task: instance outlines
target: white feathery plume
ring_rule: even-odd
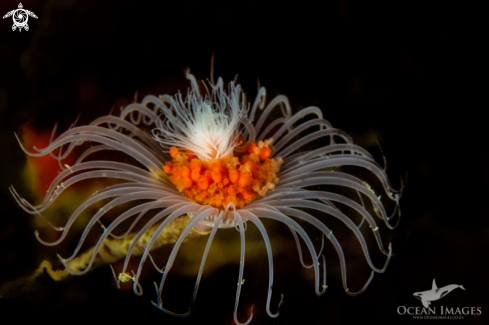
[[[218,159],[233,153],[234,149],[238,144],[237,139],[240,133],[241,118],[247,114],[247,105],[240,99],[241,87],[230,83],[229,88],[229,96],[223,89],[221,79],[217,85],[211,85],[212,92],[204,97],[200,95],[196,82],[192,82],[192,89],[183,101],[181,93],[171,99],[170,108],[162,108],[163,113],[156,123],[157,128],[153,130],[153,137],[165,147],[169,148],[172,146],[193,151],[200,160],[209,160]]]

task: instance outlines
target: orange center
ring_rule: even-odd
[[[229,202],[233,202],[238,209],[259,196],[264,196],[267,190],[274,188],[274,183],[278,181],[276,175],[282,162],[281,158],[271,158],[272,150],[270,146],[271,140],[254,143],[247,143],[248,149],[242,152],[235,152],[231,155],[222,158],[209,161],[199,160],[194,153],[189,150],[172,147],[169,152],[173,160],[167,162],[163,169],[166,174],[171,175],[171,181],[183,195],[200,204],[212,206],[218,208],[224,208]]]

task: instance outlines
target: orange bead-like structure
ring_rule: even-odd
[[[169,153],[173,159],[163,166],[163,171],[170,176],[170,180],[184,196],[200,204],[212,206],[218,208],[223,208],[232,201],[238,209],[260,196],[264,196],[267,191],[273,188],[278,179],[276,175],[282,162],[281,158],[270,158],[272,154],[271,140],[255,143],[247,143],[248,149],[221,158],[208,161],[201,160],[192,152],[184,148],[171,147]]]

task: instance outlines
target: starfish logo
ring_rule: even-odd
[[[19,2],[18,8],[9,12],[3,16],[3,19],[7,18],[11,16],[13,17],[13,22],[12,29],[14,32],[17,28],[18,29],[20,33],[23,28],[27,31],[29,30],[29,27],[27,23],[28,21],[28,17],[30,16],[37,19],[38,17],[32,12],[28,10],[23,9],[23,5]]]

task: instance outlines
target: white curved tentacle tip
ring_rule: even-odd
[[[58,254],[56,255],[63,265],[68,271],[69,272],[72,274],[76,275],[79,273],[77,272],[76,272],[71,268],[67,265],[66,259],[62,258],[60,254]]]
[[[160,310],[162,310],[162,306],[161,305],[156,303],[153,301],[150,302],[154,305],[154,306]]]
[[[51,134],[51,139],[53,139],[55,134],[57,130],[58,125],[58,121],[57,123],[56,121],[53,127],[53,129],[51,133],[52,135]]]
[[[111,269],[112,274],[116,283],[118,289],[120,289],[120,282],[118,278],[117,278],[114,270],[112,264],[109,264],[109,265]]]
[[[70,129],[75,127],[78,122],[80,118],[82,113],[80,112],[77,116],[77,117],[74,122],[70,127]],[[56,127],[58,123],[59,122],[56,122]]]
[[[113,112],[114,108],[114,105],[113,105],[110,110],[110,111],[108,115],[111,116]]]
[[[198,96],[199,97],[201,97],[200,90],[199,92],[198,84],[194,75],[190,73],[190,68],[187,68],[186,75],[185,74],[186,79],[191,80],[192,90],[194,90]]]
[[[143,291],[142,287],[133,274],[134,283],[133,285],[133,289],[134,293],[138,296],[142,296],[143,295]]]
[[[48,242],[46,242],[40,238],[40,236],[38,231],[37,228],[34,232],[34,235],[39,242],[44,245],[48,244],[46,243]]]
[[[281,293],[281,299],[278,305],[276,314],[271,317],[274,317],[275,318],[279,316],[280,312],[280,309],[284,302],[284,295],[285,294]]]
[[[37,148],[34,144],[32,147],[32,148],[40,153],[44,150],[42,149]]]
[[[160,294],[158,288],[158,286],[156,282],[153,282],[156,292],[157,296],[157,301],[158,305],[157,305],[153,302],[152,302],[157,308],[161,308],[159,306],[163,307],[162,306],[162,304]]]
[[[236,311],[235,312],[234,319],[236,324],[239,325],[248,325],[251,321],[253,318],[254,305],[252,305],[251,310],[251,311],[250,315],[248,319],[245,323],[241,323],[238,321]]]
[[[9,188],[10,191],[14,198],[20,207],[21,205],[25,207],[24,203],[23,205],[23,200],[24,200],[18,193],[13,186],[12,184]]]
[[[33,208],[33,212],[34,210],[37,214],[36,215],[40,217],[43,220],[54,230],[59,232],[64,230],[64,227],[57,227],[52,225],[49,221]],[[27,204],[32,207],[28,202],[23,199],[26,203]]]
[[[319,297],[320,296],[324,295],[328,286],[326,283],[326,260],[324,256],[325,255],[321,255],[323,263],[323,282],[322,286],[321,286],[323,290],[319,293]]]
[[[76,271],[72,268],[68,266],[68,264],[72,259],[74,257],[68,258],[70,259],[65,259],[60,256],[60,254],[57,254],[57,256],[60,260],[63,265],[71,274],[80,276],[85,274],[90,270],[91,266],[90,264],[86,265],[86,267],[84,270],[80,271]]]
[[[24,151],[24,153],[29,154],[24,146],[24,145],[17,134],[17,133],[14,132],[14,135],[18,142],[20,147],[22,148],[20,149]]]
[[[59,253],[57,254],[56,255],[63,264],[64,266],[65,264],[65,260],[67,259],[62,258],[60,254]]]
[[[389,252],[388,258],[389,256],[392,257],[393,257],[397,255],[398,254],[394,253],[392,247],[392,243],[389,243],[389,248],[388,246]]]
[[[252,305],[251,310],[250,317],[248,323],[252,320],[254,309],[254,305]]]
[[[374,273],[376,272],[372,271],[371,270],[371,274],[364,287],[361,291],[362,292],[366,289],[372,280],[374,276]]]
[[[265,108],[266,96],[266,89],[263,87],[260,88],[264,90],[263,91],[262,95],[261,95],[259,100],[260,102],[258,108],[259,106],[259,109],[263,110]]]
[[[393,244],[389,243],[388,251],[389,250],[386,260],[386,261],[383,267],[376,272],[378,273],[384,273],[387,268],[388,265],[393,255],[392,250],[392,245]]]
[[[367,288],[371,282],[374,276],[375,271],[371,271],[371,274],[369,278],[364,285],[360,290],[356,292],[351,292],[348,288],[344,291],[349,295],[352,296],[356,296],[364,292]]]

